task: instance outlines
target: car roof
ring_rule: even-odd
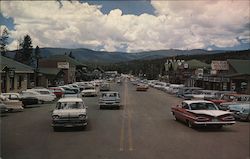
[[[59,99],[58,102],[83,102],[82,98],[74,97],[66,97]]]
[[[186,104],[199,103],[212,103],[214,102],[203,100],[185,100],[182,102],[188,103]]]

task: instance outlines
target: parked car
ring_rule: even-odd
[[[64,94],[76,94],[80,93],[79,89],[73,87],[67,86],[69,85],[65,85],[63,86],[59,86],[59,87],[64,89]]]
[[[182,84],[170,84],[169,87],[168,93],[173,94],[177,94],[177,92],[178,92],[180,88],[184,87],[184,85]]]
[[[245,94],[230,93],[228,94],[224,94],[219,98],[221,99],[209,100],[213,102],[218,106],[222,103],[236,101],[241,101],[241,97],[243,96],[244,98]]]
[[[228,106],[228,109],[229,111],[235,113],[233,114],[235,118],[241,120],[246,121],[250,121],[250,103],[239,103],[237,104],[233,104]]]
[[[0,100],[0,109],[1,113],[3,113],[8,112],[8,108],[6,106],[3,102],[4,101]]]
[[[224,125],[230,125],[235,124],[235,117],[234,119],[233,113],[226,111],[219,110],[217,106],[212,102],[203,100],[186,100],[181,103],[181,105],[173,106],[171,109],[172,113],[177,121],[178,120],[185,122],[189,127],[200,126],[214,126],[218,128],[220,128]]]
[[[250,102],[250,95],[240,95],[238,96],[230,102],[224,102],[220,103],[219,108],[222,110],[228,110],[228,106],[231,105],[235,104],[239,105],[240,104],[244,104],[248,102]]]
[[[119,109],[120,107],[120,96],[118,92],[115,92],[110,91],[106,92],[102,92],[100,97],[99,102],[100,109],[105,108],[115,108]]]
[[[81,96],[83,97],[92,96],[97,96],[97,91],[95,87],[93,86],[87,86],[89,87],[85,87],[81,92]]]
[[[193,93],[194,95],[195,91],[200,90],[202,89],[198,87],[181,87],[180,89],[179,87],[177,94],[176,93],[177,97],[178,97],[188,100],[188,99],[192,99],[193,97]]]
[[[149,88],[147,84],[143,84],[141,83],[137,85],[136,90],[137,91],[147,91],[148,89]]]
[[[59,87],[49,87],[49,90],[56,95],[57,98],[61,98],[63,95],[65,90],[63,88]]]
[[[3,93],[1,94],[11,100],[17,100],[22,101],[23,105],[23,107],[27,107],[25,106],[30,105],[38,104],[38,98],[34,97],[25,96],[24,97],[22,93],[18,94],[20,93]]]
[[[21,92],[23,96],[35,97],[39,99],[38,100],[39,103],[50,102],[54,100],[55,100],[56,96],[50,91],[47,89],[26,89],[28,90],[24,91]]]
[[[84,103],[82,99],[83,98],[72,97],[70,98],[63,98],[59,99],[57,103],[55,108],[52,113],[52,126],[55,132],[60,127],[80,127],[84,128],[87,124],[88,123],[87,120],[88,119],[87,112],[87,108]]]
[[[102,83],[100,87],[100,91],[110,91],[110,84],[108,83]]]
[[[24,109],[23,106],[22,102],[18,100],[11,100],[4,96],[0,95],[0,99],[5,106],[8,110],[9,111],[20,111]]]

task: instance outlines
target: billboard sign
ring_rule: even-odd
[[[228,61],[212,61],[211,66],[212,70],[218,70],[216,71],[223,70],[229,70],[229,66],[227,62]]]

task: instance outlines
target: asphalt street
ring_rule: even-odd
[[[234,125],[225,127],[219,130],[213,129],[194,129],[188,128],[185,124],[175,121],[169,108],[173,105],[178,104],[181,100],[173,96],[155,89],[151,88],[146,92],[137,92],[135,86],[128,82],[123,82],[123,84],[113,84],[112,89],[120,92],[123,106],[119,110],[99,109],[98,102],[98,97],[84,97],[85,104],[88,106],[89,124],[85,130],[68,128],[62,129],[58,132],[54,132],[51,126],[51,111],[55,107],[55,103],[45,104],[25,109],[23,112],[9,113],[1,117],[1,159],[86,159],[250,159],[250,149],[249,142],[250,126],[249,122],[238,122]]]

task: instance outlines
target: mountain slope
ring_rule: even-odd
[[[68,54],[71,52],[74,57],[78,60],[83,62],[100,63],[111,63],[124,62],[128,61],[144,59],[148,60],[152,59],[156,59],[173,56],[187,55],[208,54],[212,54],[226,52],[224,51],[209,51],[197,49],[195,50],[175,50],[173,49],[167,50],[147,51],[136,53],[112,52],[98,51],[82,48],[77,49],[59,48],[42,48],[40,49],[42,58],[49,58],[50,56],[57,55]],[[14,57],[15,51],[7,53],[9,57]]]

